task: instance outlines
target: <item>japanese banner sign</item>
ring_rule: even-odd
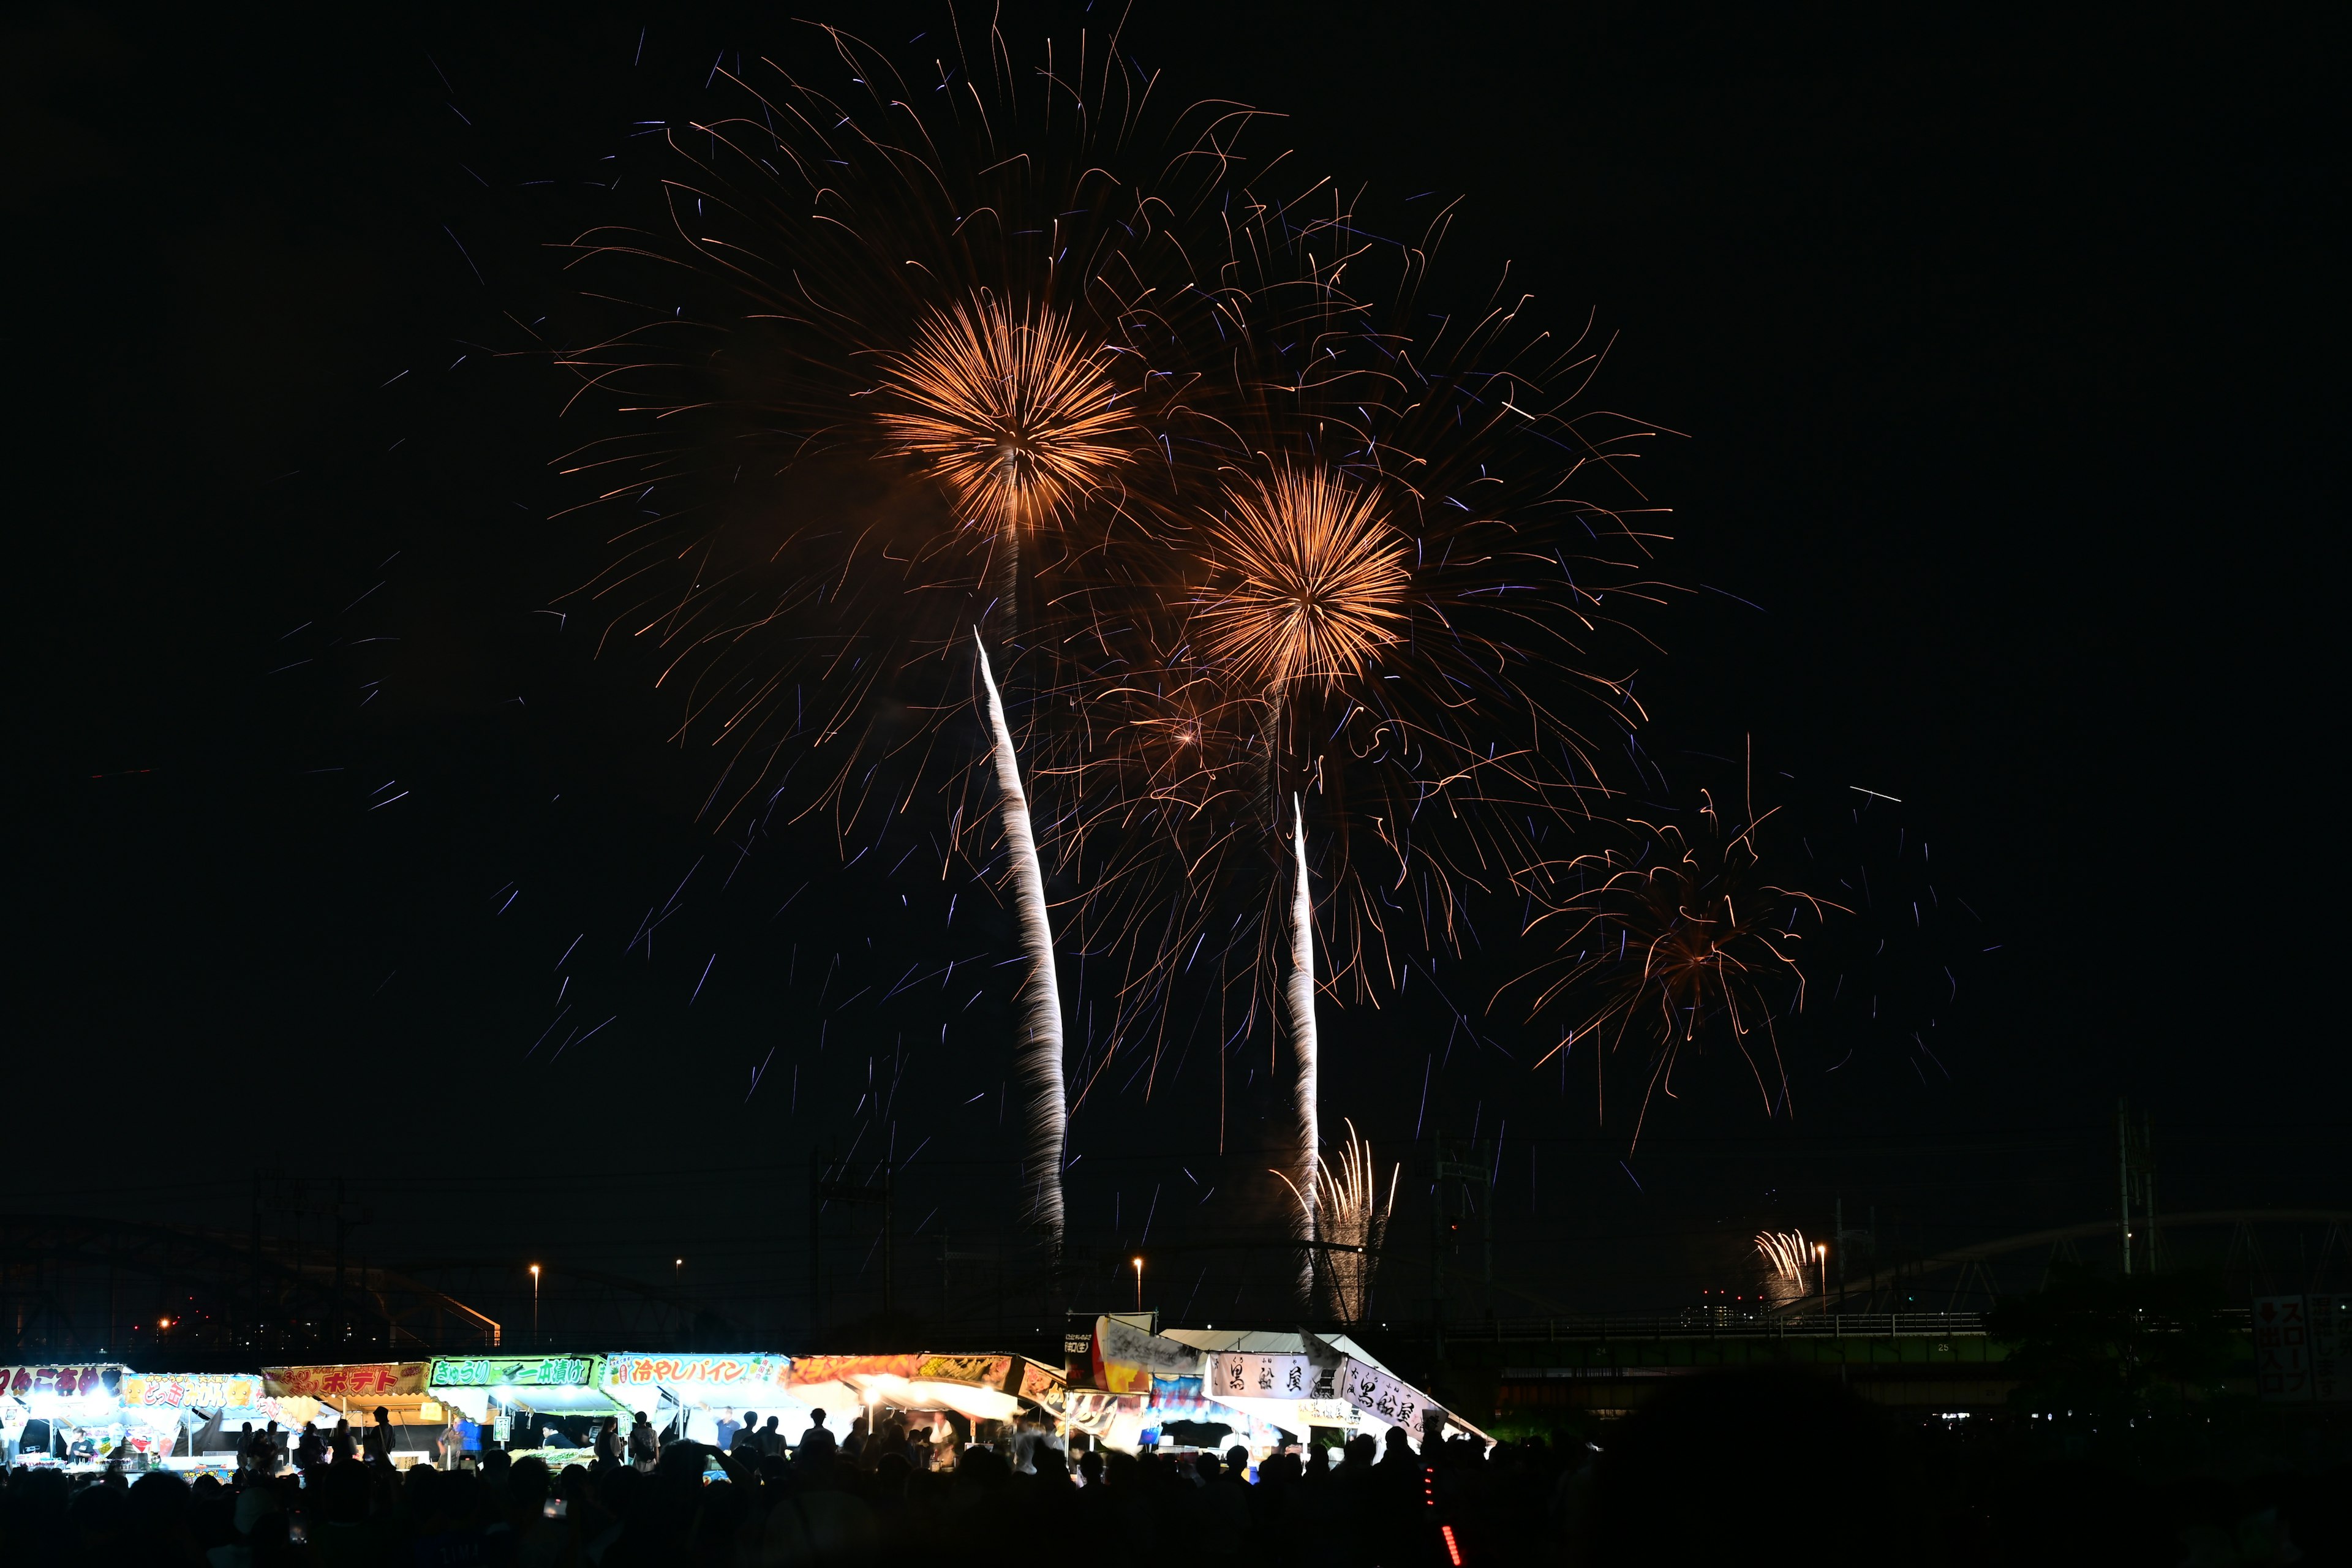
[[[893,1375],[909,1378],[916,1376],[922,1359],[918,1353],[859,1355],[820,1355],[802,1357],[793,1362],[789,1374],[792,1384],[809,1384],[835,1382],[855,1376]]]
[[[2352,1347],[2347,1346],[2347,1331],[2352,1331],[2352,1295],[2307,1295],[2305,1300],[2311,1328],[2311,1373],[2313,1399],[2324,1402],[2352,1402]]]
[[[1011,1372],[1012,1359],[1009,1355],[965,1355],[925,1354],[919,1359],[915,1376],[921,1379],[965,1384],[1000,1391]]]
[[[423,1362],[264,1368],[263,1379],[268,1394],[275,1397],[360,1398],[422,1394],[426,1387],[429,1363]]]
[[[194,1407],[245,1409],[257,1405],[263,1395],[263,1379],[254,1375],[184,1374],[146,1374],[127,1376],[121,1381],[121,1393],[124,1405],[145,1408],[186,1408]]]
[[[1411,1430],[1423,1409],[1423,1400],[1419,1392],[1384,1371],[1350,1356],[1342,1361],[1339,1395],[1364,1414]]]
[[[608,1388],[626,1384],[710,1384],[744,1392],[785,1384],[793,1365],[788,1358],[778,1355],[698,1356],[666,1356],[620,1354],[604,1357],[604,1383]]]
[[[65,1397],[89,1397],[112,1396],[126,1369],[117,1363],[94,1365],[50,1366],[23,1366],[0,1368],[0,1391],[21,1398],[29,1394],[55,1394]]]
[[[1275,1399],[1299,1399],[1316,1397],[1318,1373],[1303,1352],[1214,1352],[1205,1389],[1211,1398],[1232,1396]]]
[[[432,1363],[430,1387],[553,1387],[593,1385],[595,1363],[592,1358],[552,1356],[510,1358],[469,1357],[436,1359]]]
[[[2255,1298],[2252,1312],[2256,1377],[2261,1398],[2273,1402],[2308,1401],[2313,1397],[2311,1327],[2305,1298],[2298,1295]]]
[[[1107,1315],[1097,1321],[1097,1342],[1099,1351],[1100,1384],[1106,1391],[1150,1393],[1154,1375],[1198,1375],[1202,1370],[1202,1352]]]

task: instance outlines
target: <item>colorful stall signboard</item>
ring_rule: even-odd
[[[278,1397],[362,1398],[422,1394],[426,1387],[430,1363],[420,1362],[265,1368],[263,1376],[269,1394]]]
[[[1154,1376],[1199,1375],[1202,1366],[1202,1351],[1161,1336],[1108,1314],[1098,1319],[1096,1338],[1097,1359],[1096,1372],[1099,1387],[1111,1393],[1150,1392]]]
[[[791,1368],[791,1381],[795,1384],[809,1384],[843,1381],[860,1376],[881,1376],[917,1377],[923,1358],[916,1353],[864,1355],[824,1355],[796,1358]]]
[[[598,1358],[554,1356],[436,1358],[431,1364],[429,1386],[458,1388],[593,1387]]]
[[[121,1379],[121,1399],[127,1407],[188,1409],[249,1409],[258,1405],[264,1396],[264,1381],[259,1375],[249,1374],[131,1374]]]
[[[1019,1397],[1044,1405],[1061,1399],[1067,1386],[1066,1378],[1060,1371],[1024,1360],[1022,1366],[1018,1388],[1008,1391],[1017,1394]]]
[[[1013,1360],[1010,1355],[950,1355],[927,1353],[919,1359],[916,1377],[926,1380],[963,1384],[1000,1390],[1010,1374]]]
[[[736,1388],[745,1391],[785,1385],[794,1370],[791,1358],[778,1355],[692,1356],[620,1354],[604,1357],[604,1385],[609,1388],[628,1384],[705,1384]]]
[[[127,1369],[117,1363],[89,1365],[0,1367],[0,1391],[21,1398],[29,1394],[52,1394],[62,1397],[99,1397],[114,1395]]]

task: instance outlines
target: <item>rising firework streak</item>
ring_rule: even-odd
[[[1064,1233],[1062,1167],[1066,1133],[1066,1092],[1064,1076],[1064,1038],[1051,928],[1031,819],[1013,740],[985,649],[974,633],[992,735],[1002,816],[1023,942],[1033,963],[1027,984],[1026,1026],[1016,1066],[1027,1091],[1028,1127],[1026,1164],[1035,1182],[1034,1219],[1045,1234],[1052,1255],[1058,1262]]]
[[[1319,1131],[1318,1108],[1318,1045],[1316,1023],[1316,986],[1313,960],[1311,893],[1309,888],[1302,802],[1294,795],[1294,889],[1290,910],[1291,967],[1286,984],[1286,998],[1297,1063],[1297,1102],[1300,1129],[1299,1179],[1294,1188],[1300,1199],[1300,1237],[1311,1243],[1318,1238],[1317,1175],[1319,1165]],[[1315,1253],[1309,1247],[1302,1261],[1302,1288],[1312,1295]]]

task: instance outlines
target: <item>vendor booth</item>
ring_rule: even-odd
[[[872,1423],[895,1413],[930,1422],[945,1436],[950,1412],[976,1436],[1018,1419],[1023,1412],[1023,1379],[1026,1373],[1047,1370],[1012,1355],[909,1353],[799,1357],[793,1364],[790,1394],[806,1406],[824,1409],[836,1439],[845,1436],[851,1423],[863,1415]],[[791,1430],[787,1440],[797,1441],[800,1432]]]
[[[1073,1385],[1062,1394],[1057,1415],[1112,1447],[1193,1447],[1176,1434],[1212,1434],[1222,1425],[1228,1434],[1196,1446],[1241,1443],[1256,1460],[1282,1447],[1302,1446],[1318,1438],[1336,1443],[1361,1430],[1379,1436],[1392,1426],[1404,1427],[1417,1444],[1457,1431],[1487,1440],[1475,1427],[1440,1407],[1345,1335],[1322,1336],[1300,1331],[1170,1330],[1157,1334],[1119,1317],[1098,1317],[1086,1369],[1092,1389]]]
[[[436,1358],[430,1364],[425,1395],[452,1414],[445,1430],[454,1448],[478,1453],[486,1444],[508,1445],[517,1454],[538,1452],[553,1466],[586,1458],[592,1447],[588,1431],[594,1419],[615,1415],[625,1432],[634,1409],[614,1398],[605,1387],[604,1356],[540,1355]],[[541,1434],[541,1443],[530,1443],[523,1435],[534,1430]]]
[[[374,1425],[374,1411],[383,1409],[394,1430],[394,1464],[400,1468],[430,1458],[436,1438],[448,1421],[448,1408],[427,1392],[431,1363],[422,1361],[266,1367],[261,1377],[268,1398],[282,1403],[307,1402],[327,1424],[345,1419],[356,1436]]]
[[[717,1445],[719,1420],[755,1409],[762,1421],[773,1415],[789,1441],[806,1426],[811,1405],[790,1392],[793,1361],[777,1354],[689,1355],[624,1352],[602,1357],[602,1389],[608,1398],[630,1410],[644,1413],[657,1430],[680,1432],[689,1440]]]
[[[280,1399],[269,1394],[265,1378],[259,1373],[126,1373],[120,1385],[126,1426],[126,1439],[134,1453],[145,1452],[175,1470],[208,1470],[226,1477],[236,1470],[241,1433],[247,1422],[258,1430],[274,1419],[289,1436],[320,1413],[315,1401],[302,1398]]]
[[[121,1410],[121,1385],[127,1370],[119,1363],[0,1367],[0,1442],[9,1465],[100,1469],[131,1430]]]

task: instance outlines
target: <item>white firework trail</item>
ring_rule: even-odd
[[[1028,1118],[1026,1163],[1037,1182],[1034,1217],[1045,1233],[1052,1259],[1058,1268],[1065,1231],[1062,1181],[1067,1116],[1063,1028],[1051,928],[1030,814],[1009,727],[985,649],[975,628],[980,669],[986,689],[1004,832],[1010,855],[1013,887],[1023,943],[1033,962],[1027,982],[1026,1034],[1016,1058],[1016,1069],[1024,1083]]]
[[[1318,1239],[1318,1171],[1320,1167],[1318,1071],[1318,1041],[1315,1010],[1316,985],[1313,964],[1312,914],[1302,802],[1294,795],[1295,877],[1291,910],[1291,967],[1285,990],[1297,1068],[1296,1097],[1301,1140],[1294,1192],[1299,1195],[1299,1238],[1311,1244]],[[1311,1246],[1303,1252],[1301,1285],[1312,1307],[1317,1252]]]

